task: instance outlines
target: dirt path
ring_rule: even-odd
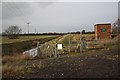
[[[39,69],[34,69],[34,71],[33,73],[25,74],[24,73],[23,77],[32,78],[114,78],[118,77],[118,48],[114,47],[111,49],[105,49],[95,50],[89,51],[85,53],[77,54],[66,55],[66,56],[54,59],[53,58],[51,59],[45,59],[41,61],[44,66],[43,68]],[[37,62],[40,60],[36,60],[33,62]]]

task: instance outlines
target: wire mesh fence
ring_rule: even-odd
[[[91,39],[86,37],[89,37],[89,35],[85,36],[87,35],[77,34],[69,34],[67,35],[66,35],[50,42],[47,42],[43,44],[39,44],[39,43],[38,41],[37,48],[37,53],[38,55],[36,56],[43,58],[50,58],[54,57],[54,58],[62,56],[67,54],[74,53],[82,53],[89,50],[97,49],[101,49],[106,47],[106,45],[109,45],[107,43],[111,44],[112,42],[112,40],[110,39],[106,39],[96,40],[92,38]],[[58,45],[62,46],[59,48]],[[60,40],[63,39],[63,41]]]

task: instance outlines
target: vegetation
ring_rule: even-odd
[[[32,73],[32,69],[36,69],[34,68],[39,69],[43,67],[41,63],[42,62],[38,62],[36,65],[34,62],[28,62],[32,60],[30,56],[28,55],[17,54],[13,56],[3,56],[2,63],[2,72],[4,77],[16,77],[17,78],[22,76],[20,75],[23,75],[27,73]]]
[[[50,35],[52,36],[45,35],[41,36],[37,35],[39,36],[32,35],[34,36],[30,35],[29,34],[29,39],[28,36],[19,36],[19,39],[10,39],[6,36],[2,36],[2,44],[7,44],[11,43],[20,42],[32,40],[41,39],[45,38],[56,37],[56,35]]]
[[[69,37],[71,41],[79,41],[80,39],[80,34],[71,34],[69,35],[70,34],[66,35],[65,34],[64,38],[59,41],[66,45],[68,45],[69,41]],[[94,37],[94,34],[83,34],[82,37],[85,37],[86,40],[90,40],[91,38],[91,41]]]
[[[3,37],[2,39],[4,40],[2,46],[2,53],[3,57],[5,55],[11,55],[18,54],[22,53],[22,52],[33,48],[36,47],[37,42],[39,41],[40,44],[42,44],[49,41],[58,37],[59,36],[44,36],[40,38],[40,35],[39,37],[35,39],[35,36],[32,36],[31,39],[27,39],[27,38],[25,35],[24,37],[20,39],[16,39],[10,40],[12,39],[6,39]]]
[[[81,52],[81,54],[73,52],[69,54],[64,55],[60,55],[60,57],[59,58],[39,59],[35,59],[37,60],[32,59],[27,55],[16,54],[12,56],[7,55],[3,56],[3,61],[2,59],[3,67],[3,76],[4,78],[9,77],[13,77],[17,78],[20,77],[20,78],[24,76],[25,77],[62,77],[69,77],[67,76],[74,77],[83,77],[83,75],[87,77],[94,77],[94,75],[98,77],[107,77],[117,75],[117,68],[116,68],[118,65],[116,63],[118,59],[117,49],[116,49],[118,46],[117,47],[118,42],[113,43],[115,44],[110,44],[110,42],[106,40],[106,41],[103,42],[104,43],[106,44],[104,48],[98,50],[97,48],[86,51],[83,55]],[[53,43],[55,42],[62,43],[62,41],[65,45],[68,40],[69,36],[69,33],[68,35],[60,36],[56,38],[57,37],[52,37],[40,39],[41,44],[43,40],[43,42]],[[71,40],[74,40],[78,39],[79,41],[80,36],[79,34],[71,34]],[[29,43],[28,41],[24,43],[24,40],[20,46],[20,44],[18,45],[22,48],[25,48],[21,45],[26,45],[26,49],[29,46],[31,46],[31,42]],[[84,34],[83,36],[87,38],[90,37],[91,40],[94,35],[92,34]],[[6,51],[8,47],[8,43],[7,46],[5,49]],[[108,66],[113,66],[108,68]],[[17,47],[18,43],[15,47]],[[114,37],[113,41],[115,39],[116,40]],[[113,49],[112,49],[112,47],[115,48]],[[12,43],[11,43],[12,45],[14,44]],[[15,42],[14,46],[16,44]],[[84,74],[88,73],[87,74],[87,75]],[[10,46],[9,48],[11,49]],[[115,53],[114,50],[114,49],[115,49]],[[34,42],[33,40],[32,42]],[[102,44],[102,41],[101,43]],[[96,62],[93,62],[94,61]],[[103,68],[100,68],[101,67]],[[89,72],[86,72],[87,71]],[[36,74],[37,73],[39,74]]]
[[[82,34],[85,34],[86,33],[85,30],[82,30]]]
[[[18,27],[20,26],[15,25],[14,27],[14,25],[9,27],[5,30],[5,33],[8,37],[10,39],[18,39],[20,37],[16,35],[19,34],[23,31],[22,30],[21,28]]]

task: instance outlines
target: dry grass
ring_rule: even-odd
[[[2,65],[2,69],[3,77],[18,77],[16,76],[22,77],[20,76],[27,73],[31,73],[33,70],[31,69],[41,69],[43,67],[43,63],[42,65],[41,61],[36,63],[37,62],[33,62],[35,61],[30,59],[32,58],[28,55],[17,54],[14,56],[4,56],[2,60],[3,64]]]
[[[14,74],[12,73],[16,74],[14,73],[19,73],[25,70],[25,67],[23,66],[15,66],[6,64],[2,66],[2,70],[3,74],[6,74],[4,75],[9,74]]]
[[[57,37],[55,36],[49,36],[46,35],[42,36],[29,36],[29,38],[28,40],[28,36],[18,36],[21,38],[17,39],[10,39],[6,36],[1,37],[0,39],[2,42],[2,44],[9,43],[19,42],[32,40],[44,38],[53,37]],[[0,41],[0,43],[1,43],[1,42]]]
[[[25,74],[27,73],[31,73],[34,72],[35,69],[41,69],[41,68],[45,66],[40,63],[37,64],[33,63],[29,62],[31,63],[28,63],[28,65],[24,64],[25,63],[21,62],[19,64],[24,63],[22,65],[16,65],[16,63],[12,62],[14,63],[7,63],[2,66],[2,71],[4,79],[6,77],[18,77],[16,76],[20,77]]]
[[[13,62],[23,60],[28,60],[32,58],[28,55],[18,54],[17,54],[13,56],[3,56],[2,61],[4,63],[9,62]]]
[[[30,57],[25,55],[19,54],[16,55],[12,56],[4,56],[2,59],[3,65],[2,66],[2,70],[3,76],[6,76],[4,77],[9,76],[13,76],[21,74],[24,74],[26,70],[26,69],[25,65],[17,65],[23,62],[22,61],[30,59]]]

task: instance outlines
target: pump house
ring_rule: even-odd
[[[95,26],[94,24],[95,35],[95,39],[98,40],[105,39],[109,39],[111,35],[111,24],[96,24]]]

